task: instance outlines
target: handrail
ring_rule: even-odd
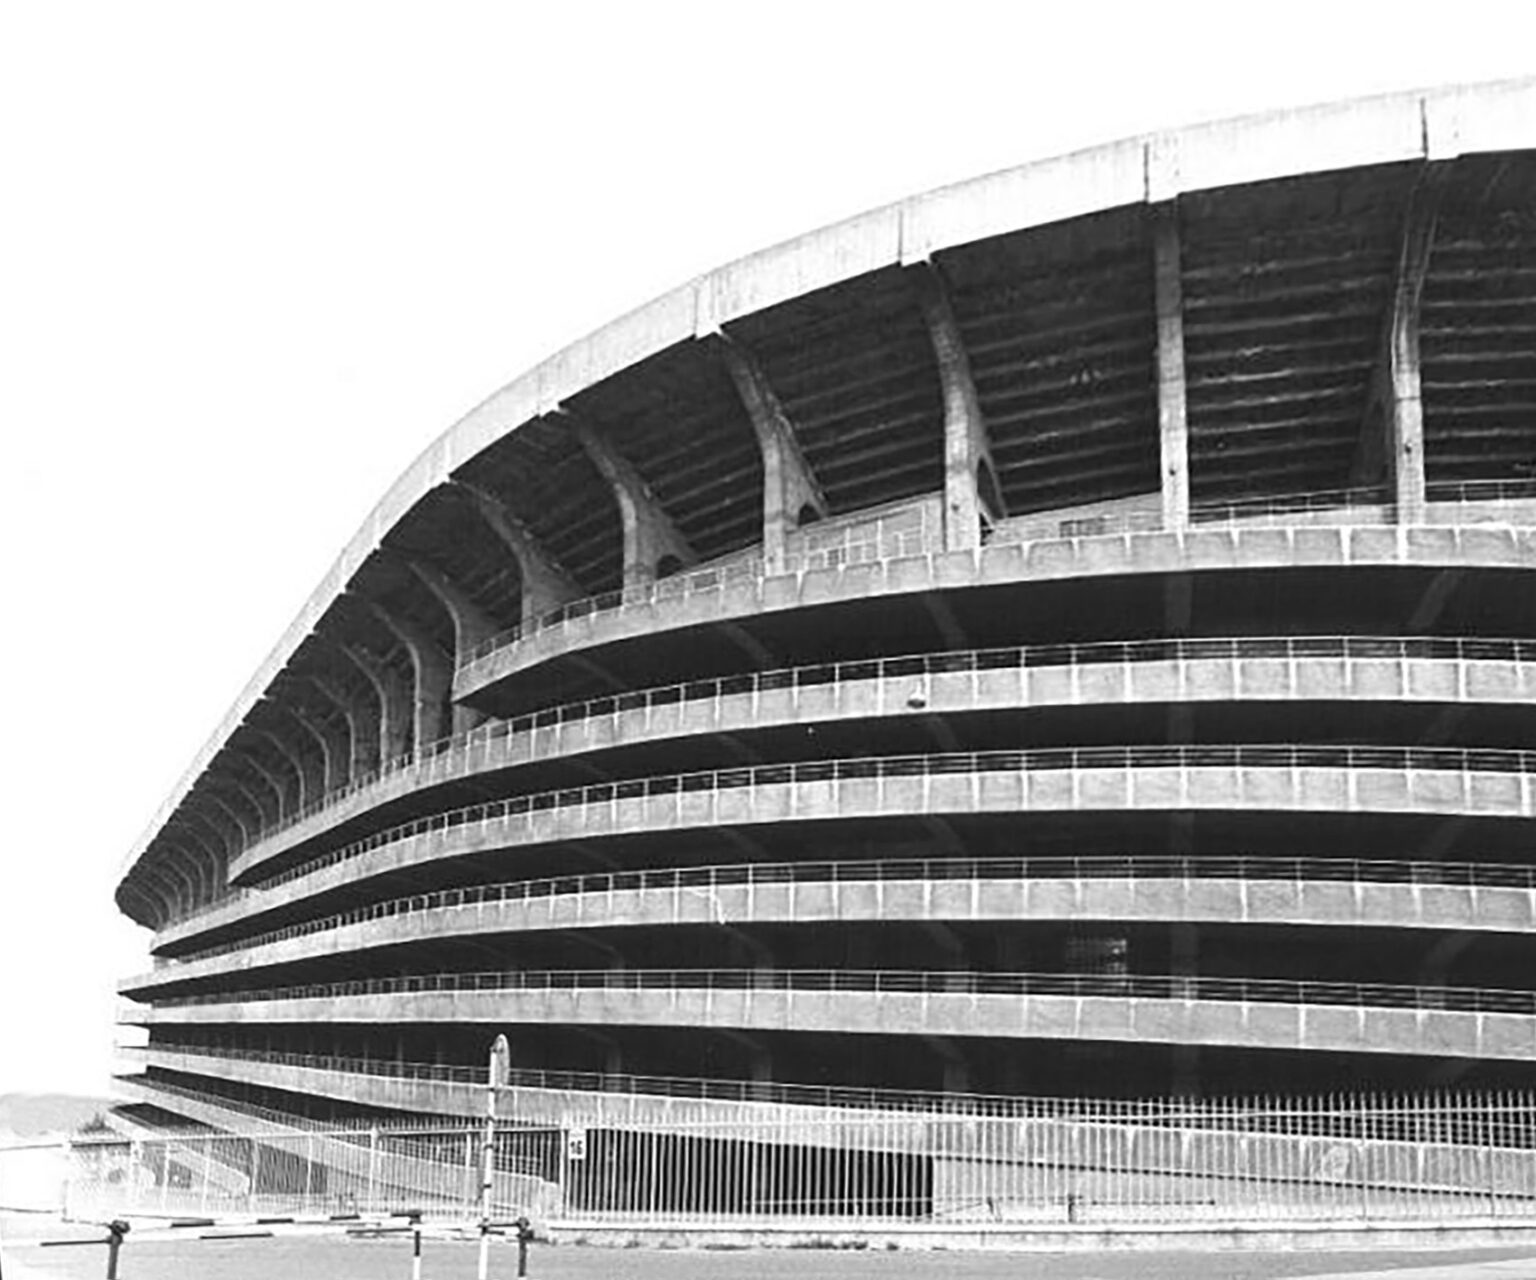
[[[755,694],[766,691],[865,680],[1026,668],[1186,661],[1324,658],[1536,662],[1536,640],[1516,638],[1390,637],[1364,635],[1188,638],[1169,638],[1014,646],[835,661],[721,677],[701,678],[577,701],[481,725],[394,757],[363,776],[330,790],[293,813],[262,827],[242,848],[249,849],[288,830],[345,799],[394,776],[451,754],[461,754],[494,742],[561,725],[664,706]]]
[[[295,865],[262,880],[259,888],[268,889],[404,840],[540,811],[689,793],[724,791],[757,786],[999,772],[1025,773],[1100,768],[1379,768],[1443,771],[1536,772],[1536,751],[1505,749],[1262,744],[1240,745],[1224,744],[1042,748],[790,762],[677,774],[657,775],[526,794],[447,811],[394,826]]]
[[[721,588],[731,582],[758,580],[766,575],[761,559],[736,561],[596,595],[568,603],[488,637],[468,649],[457,665],[461,671],[492,653],[567,621],[631,605],[644,605]],[[1345,488],[1248,499],[1192,504],[1190,515],[1192,524],[1212,524],[1325,510],[1370,512],[1365,522],[1381,522],[1378,508],[1396,509],[1392,494],[1382,488]],[[1438,503],[1472,502],[1536,496],[1536,486],[1523,481],[1440,482],[1426,487],[1426,500]],[[1158,531],[1163,527],[1161,513],[1133,510],[1122,512],[1111,511],[1082,518],[1093,523],[1093,534]],[[794,574],[804,567],[799,560],[814,560],[814,556],[791,557],[785,572]],[[923,554],[942,549],[931,532],[926,543],[914,553]],[[1065,512],[1050,523],[1074,523]],[[1059,530],[1048,535],[1047,541],[1066,537]]]
[[[754,1103],[1048,1118],[1070,1118],[1110,1123],[1117,1119],[1209,1126],[1300,1119],[1348,1118],[1446,1120],[1528,1110],[1509,1093],[1470,1097],[1444,1094],[1371,1096],[1373,1100],[1345,1110],[1346,1098],[1272,1098],[1261,1104],[1253,1099],[1194,1099],[1172,1096],[1124,1099],[992,1094],[651,1075],[511,1067],[506,1082],[512,1088]],[[161,1040],[132,1049],[147,1056],[154,1052],[265,1063],[373,1077],[463,1084],[485,1088],[485,1067],[238,1047],[233,1045]],[[156,1080],[153,1087],[178,1088]]]
[[[1275,637],[1175,638],[1004,647],[845,660],[682,682],[572,702],[476,727],[401,755],[364,776],[333,789],[283,819],[260,829],[239,851],[247,852],[355,795],[412,770],[428,769],[447,758],[447,766],[433,772],[455,777],[470,754],[490,751],[493,744],[555,726],[669,706],[860,680],[932,676],[1002,670],[1173,661],[1301,660],[1305,659],[1536,662],[1536,640],[1520,638],[1333,636],[1281,636]],[[227,897],[175,916],[173,924],[195,919],[223,906]]]
[[[409,975],[173,997],[156,1001],[156,1008],[440,992],[491,991],[543,992],[584,990],[633,991],[757,990],[896,994],[1035,995],[1137,999],[1240,1001],[1258,1003],[1313,1004],[1536,1015],[1536,991],[1303,980],[1170,975],[891,970],[703,969],[512,970]]]
[[[1054,878],[1085,879],[1229,879],[1442,885],[1536,890],[1536,865],[1286,857],[1248,854],[1222,854],[1203,857],[1129,854],[1121,855],[849,860],[714,865],[682,868],[593,873],[491,883],[408,895],[265,931],[163,961],[168,968],[381,919],[438,910],[559,897],[600,896],[632,891],[711,892],[723,887],[812,883],[844,883]]]

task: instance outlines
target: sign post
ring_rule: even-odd
[[[489,1054],[485,1127],[482,1154],[482,1173],[480,1215],[480,1245],[477,1276],[479,1280],[487,1280],[490,1233],[493,1214],[493,1195],[495,1171],[495,1146],[498,1092],[507,1083],[510,1049],[506,1035],[497,1035]]]

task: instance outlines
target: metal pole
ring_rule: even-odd
[[[498,1035],[492,1045],[489,1056],[486,1103],[487,1110],[482,1155],[482,1172],[480,1218],[480,1244],[477,1275],[478,1280],[487,1280],[489,1242],[492,1214],[492,1198],[494,1183],[494,1158],[498,1089],[505,1086],[508,1076],[509,1044],[506,1035]]]

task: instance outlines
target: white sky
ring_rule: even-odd
[[[534,362],[640,302],[729,259],[877,204],[973,174],[1152,129],[1266,108],[1536,70],[1536,5],[1517,3],[1026,4],[929,3],[613,4],[0,2],[0,469],[4,842],[0,849],[0,1091],[107,1088],[117,978],[146,966],[145,934],[117,916],[111,897],[123,855],[333,558],[398,473],[451,421]]]

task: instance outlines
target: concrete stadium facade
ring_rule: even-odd
[[[149,1028],[140,1071],[118,1081],[130,1106],[195,1120],[472,1115],[488,1042],[505,1031],[528,1113],[664,1118],[679,1096],[713,1108],[936,1093],[1134,1097],[1530,1083],[1536,1056],[1536,750],[1536,80],[1376,99],[1155,135],[962,183],[822,230],[696,280],[550,359],[457,423],[384,497],[131,852],[116,894],[123,912],[154,931],[154,968],[123,983],[125,1023]]]

